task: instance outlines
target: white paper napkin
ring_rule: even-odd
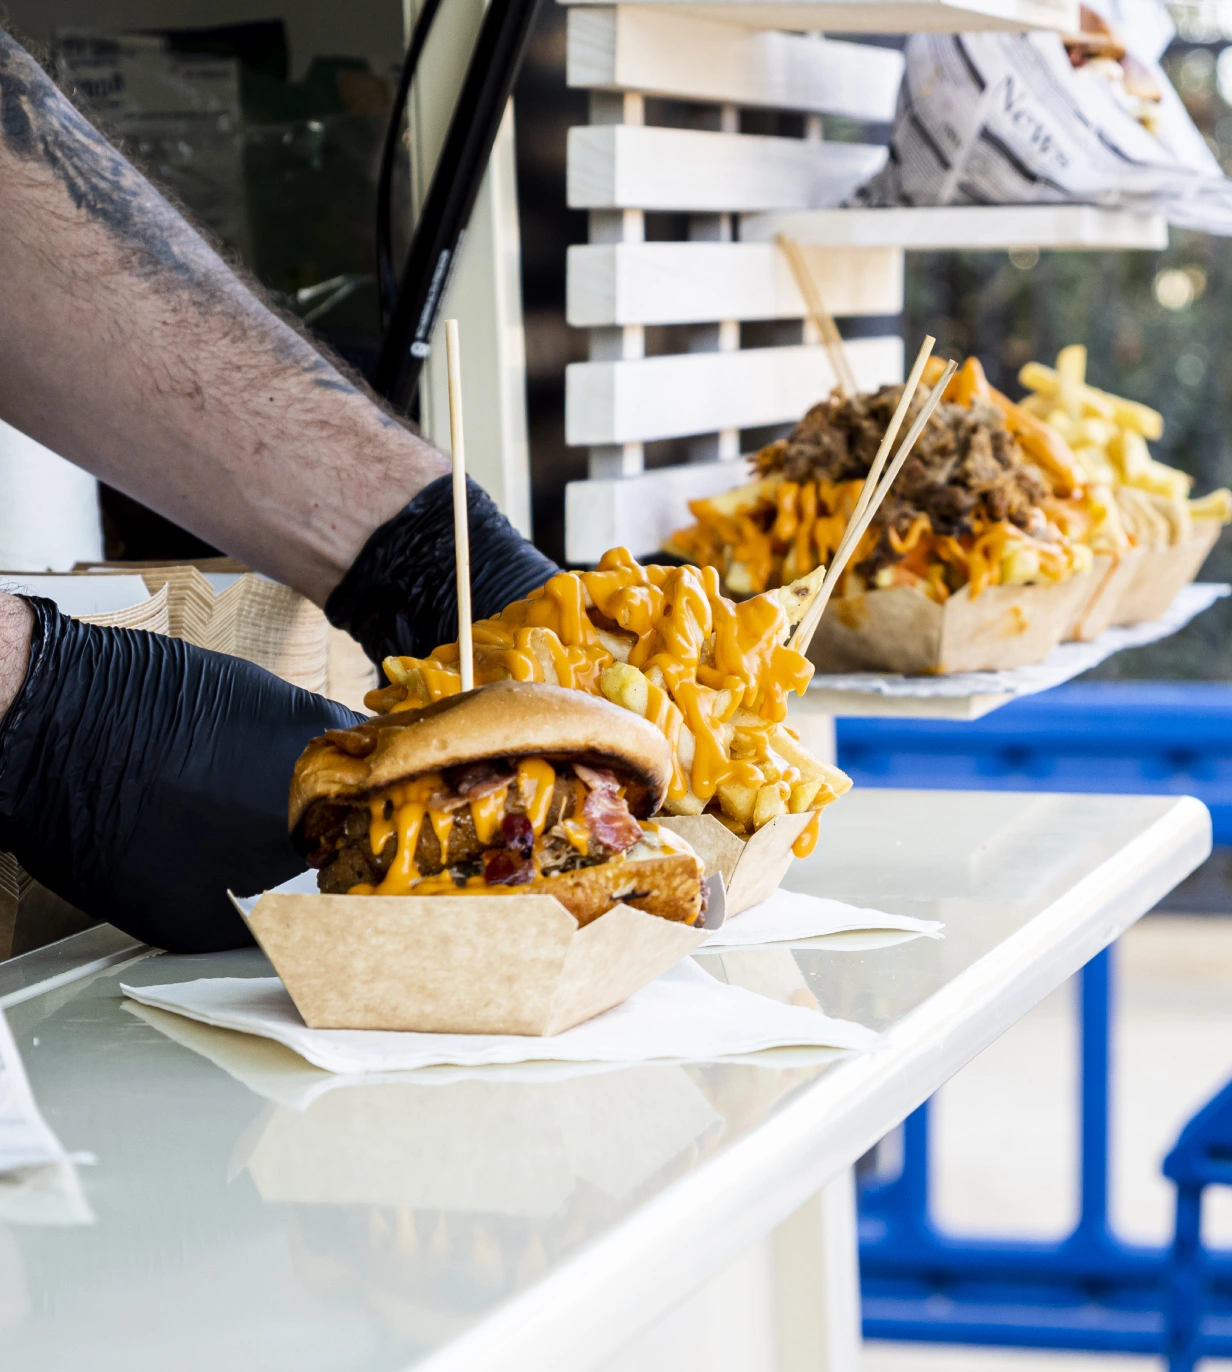
[[[857,931],[901,931],[934,938],[940,938],[943,923],[850,906],[840,902],[779,888],[766,900],[727,920],[702,947],[706,950],[795,942]]]
[[[631,1063],[659,1059],[704,1060],[786,1046],[814,1046],[867,1050],[877,1047],[881,1036],[863,1026],[792,1005],[785,1005],[716,980],[688,959],[610,1010],[556,1036],[464,1035],[344,1030],[313,1030],[306,1027],[278,978],[221,978],[158,986],[120,987],[133,1000],[221,1027],[275,1039],[324,1070],[346,1073],[398,1071],[441,1064],[478,1065],[546,1060]]]
[[[17,1046],[0,1010],[0,1224],[70,1225],[92,1223],[94,1217],[83,1194],[74,1161],[93,1161],[83,1155],[75,1158],[69,1156],[42,1116],[35,1101]]]
[[[66,1157],[65,1150],[44,1120],[35,1102],[18,1049],[2,1012],[0,1012],[0,1173],[62,1162]]]

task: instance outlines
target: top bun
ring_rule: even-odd
[[[543,684],[503,681],[444,698],[426,707],[377,717],[346,730],[333,730],[309,743],[296,765],[290,792],[289,825],[293,831],[310,805],[318,799],[357,800],[421,774],[492,758],[540,756],[611,768],[626,787],[625,802],[636,817],[643,818],[660,809],[672,771],[672,751],[662,731],[644,719],[602,698],[577,690]]]

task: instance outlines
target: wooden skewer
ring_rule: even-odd
[[[453,505],[455,536],[455,556],[461,689],[465,692],[474,689],[474,673],[467,487],[466,482],[460,354],[458,324],[456,319],[445,320],[445,329],[453,478]]]
[[[832,564],[841,561],[845,565],[847,548],[878,488],[879,480],[889,452],[896,438],[936,341],[932,335],[926,335],[922,343],[897,405],[892,415],[850,518],[833,556]],[[793,644],[799,639],[805,622],[810,620],[812,608],[811,604],[791,640]],[[818,591],[818,600],[828,579],[828,570]],[[809,631],[807,642],[815,630],[814,623]],[[820,610],[815,618],[820,620]]]
[[[918,438],[931,417],[957,367],[957,363],[950,361],[895,455],[875,495],[869,503],[859,523],[848,535],[832,561],[816,597],[787,645],[801,652],[806,652],[827,604],[848,562],[857,548],[880,505],[887,495]]]
[[[879,447],[847,527],[849,532],[858,524],[875,492],[889,452],[895,440],[917,388],[936,341],[932,335],[926,335],[920,348],[897,405]],[[847,537],[846,530],[835,555],[841,552]]]
[[[786,234],[779,233],[776,241],[787,260],[798,288],[805,301],[807,315],[826,350],[840,390],[845,397],[854,396],[857,392],[855,377],[840,334],[833,317],[826,307],[805,256],[798,242]]]

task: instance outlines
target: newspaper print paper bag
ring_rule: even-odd
[[[1148,130],[1135,115],[1121,90],[1090,67],[1073,67],[1061,36],[1053,33],[936,35],[923,33],[909,38],[888,167],[859,194],[862,203],[873,205],[1084,203],[1165,215],[1173,224],[1232,236],[1232,187],[1157,62],[1172,33],[1170,20],[1154,0],[1123,1],[1105,14],[1134,56],[1153,75],[1162,95]]]

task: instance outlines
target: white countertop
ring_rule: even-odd
[[[474,1372],[593,1367],[803,1203],[1015,1020],[1143,913],[1210,851],[1209,816],[1196,800],[1177,798],[855,791],[825,815],[818,854],[795,867],[786,884],[854,903],[945,920],[946,938],[859,949],[772,949],[700,956],[714,974],[788,998],[810,992],[825,1010],[887,1031],[886,1048],[864,1057],[795,1049],[740,1062],[653,1065],[582,1073],[548,1065],[475,1071],[437,1068],[395,1081],[342,1084],[277,1046],[121,1004],[118,984],[270,973],[258,952],[130,960],[120,937],[100,930],[0,968],[0,995],[42,1111],[66,1147],[98,1158],[77,1170],[94,1223],[56,1226],[5,1223],[0,1187],[0,1365],[52,1372],[283,1372]],[[74,960],[93,971],[74,981]]]

